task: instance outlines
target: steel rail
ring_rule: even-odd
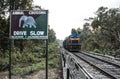
[[[71,57],[72,58],[74,59],[74,62],[76,62],[77,66],[81,69],[84,74],[86,75],[87,79],[93,79],[93,77],[82,67],[77,59],[77,57],[73,54],[65,50],[67,54],[69,54]]]
[[[105,60],[91,55],[86,53],[80,52],[81,53],[93,58],[103,61],[110,64],[120,68],[120,64],[119,64]]]
[[[110,73],[99,67],[94,63],[89,61],[83,57],[79,55],[79,56],[76,54],[74,55],[81,59],[93,66],[101,71],[108,76],[113,79],[117,79],[119,78],[114,75]],[[92,58],[94,58],[93,56]],[[87,54],[87,56],[88,56],[88,55]],[[101,61],[101,60],[100,59],[100,61]]]

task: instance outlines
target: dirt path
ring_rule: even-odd
[[[30,75],[26,75],[22,77],[18,76],[12,76],[12,79],[45,79],[45,70],[41,70],[39,71],[34,73]],[[49,71],[48,69],[48,77],[49,75],[48,79],[62,79],[61,76],[61,70],[54,69],[50,69]],[[1,74],[0,77],[0,79],[8,79],[8,77],[7,76],[9,75],[5,75],[9,73],[4,73],[4,75]]]
[[[7,72],[0,72],[0,79],[8,79],[8,77],[9,73]]]

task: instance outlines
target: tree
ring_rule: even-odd
[[[77,34],[77,31],[73,28],[72,27],[71,34]]]
[[[89,39],[92,35],[92,33],[90,27],[89,29],[90,25],[89,23],[85,23],[83,26],[83,29],[80,35],[81,39],[82,47],[82,49],[86,50],[87,48],[85,47],[87,47],[89,43],[87,43],[87,39]],[[88,46],[88,48],[89,48],[89,47]]]
[[[81,34],[82,30],[83,29],[77,28],[77,33],[80,34]]]
[[[120,35],[120,31],[119,28],[120,30],[119,24],[120,26],[120,20],[119,22],[120,16],[119,10],[120,10],[119,8],[108,9],[106,8],[101,9],[101,7],[97,12],[97,13],[99,20],[98,19],[99,24],[98,25],[100,26],[101,32],[104,36],[107,36],[107,38],[111,39],[109,43],[111,43],[113,46],[110,47],[117,48],[117,49],[120,48],[118,44],[120,44],[120,40],[119,42],[120,38],[119,40]]]
[[[53,29],[48,28],[48,39],[49,43],[54,42],[55,42],[56,38],[55,34],[56,36],[56,34]]]
[[[92,27],[94,32],[94,36],[96,36],[95,39],[99,44],[100,47],[98,48],[103,51],[104,50],[116,50],[120,49],[120,32],[119,28],[120,30],[119,24],[120,26],[120,19],[119,21],[120,17],[120,8],[113,8],[109,9],[106,7],[100,7],[96,12],[97,17],[96,15],[95,19],[94,17],[92,22],[91,25]]]
[[[8,50],[9,40],[8,39],[9,35],[8,31],[9,33],[9,22],[7,18],[6,19],[6,15],[8,11],[7,12],[8,6],[8,1],[6,0],[1,0],[0,3],[0,39],[1,37],[0,42],[0,49],[3,53],[4,55],[5,53],[5,51]]]

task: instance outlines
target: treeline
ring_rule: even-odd
[[[120,8],[113,8],[109,9],[106,7],[100,7],[95,13],[96,16],[94,17],[90,17],[89,19],[85,19],[87,22],[83,25],[83,29],[78,28],[76,31],[73,27],[72,32],[79,32],[77,33],[81,34],[82,50],[94,51],[99,53],[108,54],[115,56],[115,57],[120,56]]]
[[[43,69],[45,68],[45,55],[46,57],[45,48],[45,40],[15,40],[13,41],[14,45],[14,51],[12,53],[12,74],[26,74],[31,73],[36,70]],[[11,47],[10,42],[9,36],[10,20],[9,16],[10,6],[11,4],[11,10],[29,10],[41,10],[41,8],[40,6],[36,6],[32,4],[33,0],[1,0],[0,3],[0,71],[7,70],[8,70],[9,66],[9,52]],[[50,28],[50,26],[48,26],[48,36],[49,52],[47,52],[51,55],[49,56],[50,62],[47,64],[49,64],[49,68],[55,67],[59,67],[60,62],[59,59],[60,56],[59,52],[58,43],[56,41],[56,34],[53,29]],[[59,64],[54,64],[57,63]],[[59,61],[56,61],[57,60]]]

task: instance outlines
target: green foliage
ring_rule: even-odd
[[[28,66],[23,68],[18,67],[20,68],[14,68],[12,71],[12,73],[15,75],[19,75],[17,74],[21,75],[30,74],[41,69],[45,69],[45,63],[43,61],[42,63],[32,64],[32,66]]]
[[[5,18],[1,17],[0,18],[0,39],[1,37],[0,42],[0,49],[4,54],[7,49],[8,51],[9,46],[9,42],[8,35],[9,34],[8,31],[8,25],[9,27],[8,22]]]
[[[49,53],[49,57],[48,60],[49,58],[49,62],[48,65],[49,63],[49,68],[60,68],[61,67],[61,63],[60,59],[61,61],[60,49],[58,44],[56,43],[53,43],[49,44],[49,51],[48,49]]]
[[[56,38],[55,34],[56,36],[56,34],[53,29],[50,29],[49,27],[48,32],[48,39],[49,43],[55,42]]]
[[[18,52],[14,53],[12,55],[12,64],[14,65],[18,64],[22,63],[20,64],[25,63],[31,63],[39,61],[40,60],[36,57],[35,56],[33,53],[29,52],[28,53],[26,52],[22,53]]]
[[[95,54],[96,53],[100,53],[101,51],[98,49],[94,49]]]
[[[21,75],[30,74],[34,72],[35,71],[37,71],[41,69],[45,69],[45,57],[43,56],[39,57],[37,56],[38,50],[36,54],[36,51],[33,52],[23,52],[25,53],[15,52],[12,56],[12,63],[13,67],[12,72],[14,75],[19,75],[17,74]],[[58,44],[56,43],[50,43],[48,47],[49,47],[48,52],[48,61],[49,59],[48,63],[48,67],[51,68],[59,68],[61,67],[61,63],[60,59],[61,61],[60,49],[58,48]],[[36,49],[34,50],[39,49],[38,47],[37,49],[35,45],[35,47]],[[45,53],[44,51],[43,53]]]
[[[3,71],[9,68],[9,58],[8,51],[7,51],[4,53],[3,54],[1,50],[0,52],[0,71]]]
[[[120,8],[113,8],[109,9],[106,7],[100,7],[96,12],[96,18],[95,16],[94,18],[87,20],[92,22],[90,24],[86,24],[85,22],[84,27],[81,33],[82,49],[85,50],[93,51],[98,52],[98,53],[103,52],[103,54],[107,54],[112,55],[116,57],[118,57],[120,54],[120,52],[118,52],[120,49],[120,29],[119,31],[120,27],[119,28],[120,24],[120,12],[119,14]],[[92,28],[92,29],[89,28],[93,27]]]
[[[5,71],[8,67],[9,69],[9,64],[8,60],[10,59],[7,58],[0,58],[0,71]]]
[[[73,28],[72,27],[71,34],[77,34],[77,31]]]
[[[87,38],[86,40],[82,42],[82,49],[89,50],[90,51],[94,51],[95,49],[99,49],[99,45],[97,41],[94,40],[96,39],[91,38]]]
[[[83,29],[81,30],[78,27],[77,32],[79,32],[80,31],[81,40],[82,46],[82,50],[94,51],[98,53],[100,53],[112,55],[116,57],[120,57],[120,30],[119,31],[120,27],[119,28],[120,24],[120,19],[119,21],[120,17],[120,8],[113,8],[109,9],[106,7],[100,7],[96,12],[96,17],[87,19],[86,21],[90,21],[91,22],[87,22],[83,25]],[[72,30],[74,30],[73,28]]]
[[[96,13],[97,13],[97,17],[93,20],[92,25],[93,28],[95,29],[99,29],[100,30],[99,35],[99,36],[102,35],[103,39],[100,39],[106,42],[108,43],[106,44],[110,43],[112,45],[108,48],[114,49],[119,49],[120,47],[119,48],[120,42],[120,38],[119,40],[120,34],[119,35],[120,31],[119,28],[120,30],[119,24],[120,26],[119,18],[120,20],[120,15],[119,11],[120,9],[118,8],[108,9],[104,7],[100,7]],[[97,32],[98,32],[98,30],[94,31]],[[107,48],[109,47],[105,47]]]

